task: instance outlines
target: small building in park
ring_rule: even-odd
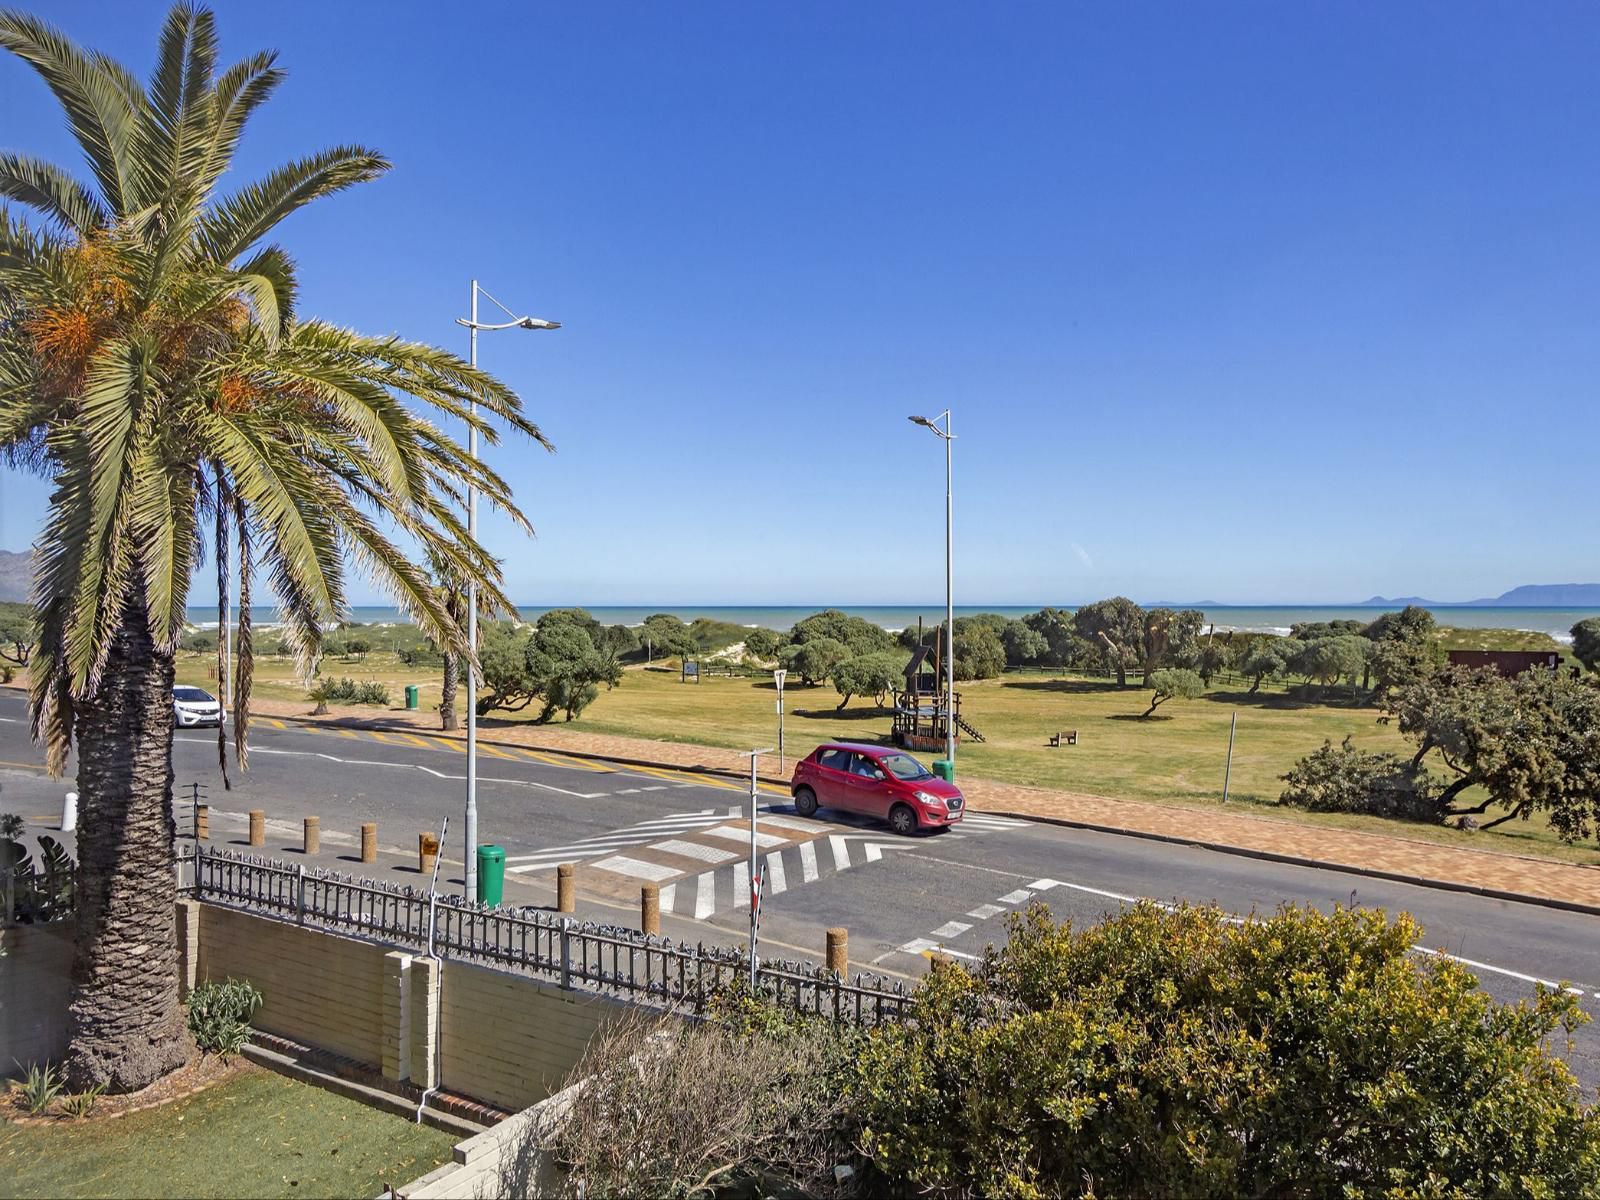
[[[1528,651],[1510,650],[1448,650],[1448,661],[1450,666],[1476,669],[1492,669],[1505,678],[1511,678],[1533,669],[1559,670],[1561,654],[1553,650]]]

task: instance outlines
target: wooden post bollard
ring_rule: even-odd
[[[571,913],[575,911],[575,898],[574,863],[561,863],[557,869],[557,911],[563,913]]]
[[[842,977],[848,975],[848,930],[843,927],[834,927],[826,930],[826,968]]]
[[[361,824],[361,861],[366,864],[375,863],[377,852],[377,824],[373,822],[366,822]]]
[[[250,810],[248,815],[249,825],[248,842],[251,847],[264,847],[264,810]]]
[[[307,855],[314,855],[320,852],[320,818],[315,816],[306,816],[303,821],[303,853]]]
[[[647,935],[660,935],[660,907],[659,884],[652,882],[647,882],[641,885],[641,930]]]
[[[433,871],[439,851],[439,844],[438,839],[432,832],[418,834],[418,851],[419,873],[429,874]]]
[[[195,807],[195,835],[197,840],[209,840],[209,806],[202,804]]]

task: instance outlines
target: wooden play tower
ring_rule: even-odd
[[[947,691],[940,656],[941,648],[921,645],[921,624],[919,619],[919,641],[905,670],[905,686],[894,696],[893,742],[901,748],[941,752],[946,746],[947,720],[953,721],[957,742],[964,735],[981,743],[984,737],[960,716],[961,693]]]

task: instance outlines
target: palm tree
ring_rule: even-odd
[[[322,627],[344,611],[347,562],[385,586],[439,646],[470,655],[459,622],[400,543],[417,547],[506,607],[497,566],[456,515],[470,485],[525,527],[503,479],[470,457],[444,425],[467,421],[492,440],[495,430],[470,405],[543,443],[512,391],[448,352],[395,337],[372,337],[297,315],[295,261],[267,238],[279,222],[308,203],[379,176],[389,164],[372,150],[344,145],[290,163],[240,189],[218,194],[246,121],[283,80],[273,53],[256,54],[218,73],[213,14],[182,2],[166,18],[149,84],[105,56],[83,50],[31,15],[0,12],[0,44],[37,70],[61,104],[93,179],[83,183],[48,161],[0,154],[0,196],[32,211],[31,219],[0,205],[0,455],[53,479],[47,517],[35,546],[38,647],[30,668],[32,729],[56,772],[76,742],[81,803],[79,907],[67,1074],[74,1088],[138,1089],[182,1062],[186,1049],[176,983],[170,691],[191,576],[210,538],[222,584],[235,545],[240,598],[247,613],[253,579],[263,572],[303,671],[319,652]],[[250,628],[241,621],[234,729],[242,766],[248,727]]]

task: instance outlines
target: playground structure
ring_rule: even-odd
[[[958,743],[964,734],[975,742],[984,742],[984,736],[962,717],[960,711],[961,695],[947,689],[939,657],[939,648],[918,644],[905,670],[905,687],[894,694],[893,743],[905,749],[941,751],[946,747],[947,721],[953,722],[955,738]]]

